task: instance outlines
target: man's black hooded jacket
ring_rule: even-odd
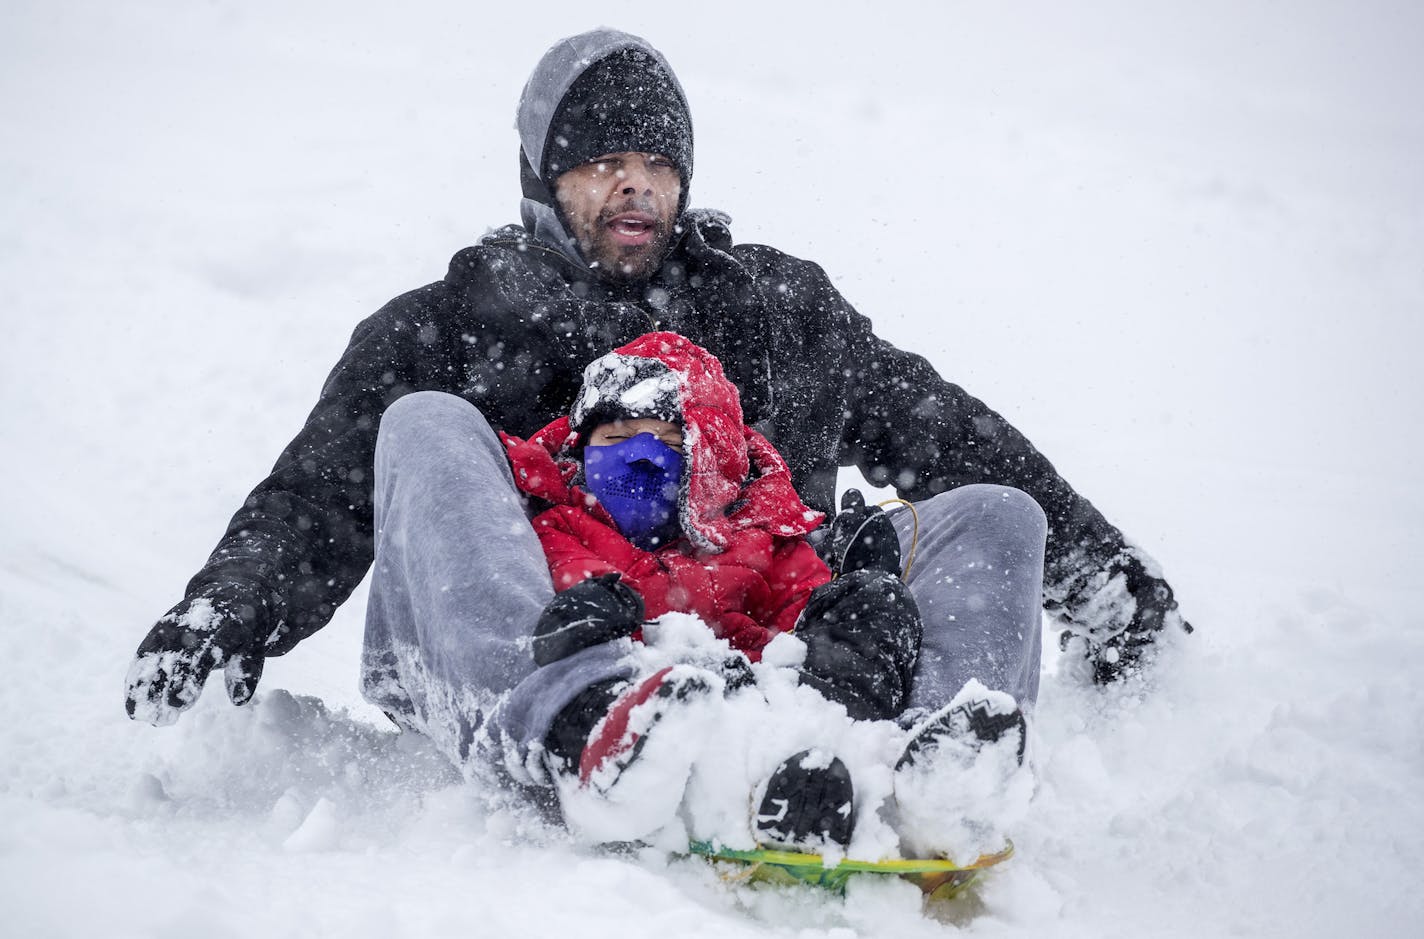
[[[888,484],[912,502],[969,483],[994,483],[1022,488],[1042,506],[1049,520],[1045,592],[1048,607],[1093,632],[1111,635],[1130,625],[1132,606],[1092,601],[1135,549],[1008,422],[959,387],[943,380],[923,357],[902,351],[875,336],[869,321],[841,297],[818,266],[760,245],[734,245],[724,215],[690,211],[664,265],[649,283],[630,287],[608,284],[518,226],[505,227],[455,255],[444,279],[394,299],[359,325],[301,430],[239,510],[213,554],[187,587],[189,597],[220,588],[248,593],[267,617],[268,654],[281,654],[325,624],[369,569],[373,556],[373,453],[382,413],[397,398],[420,389],[452,392],[475,404],[494,427],[524,438],[569,409],[586,363],[655,328],[677,331],[714,352],[742,391],[747,418],[775,444],[788,462],[804,502],[832,514],[837,465],[855,465],[874,484]]]

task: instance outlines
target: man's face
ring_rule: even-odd
[[[625,152],[604,155],[561,174],[556,181],[556,197],[585,258],[599,269],[603,278],[623,282],[643,281],[652,275],[660,264],[673,235],[681,192],[679,171],[669,158],[655,154]]]

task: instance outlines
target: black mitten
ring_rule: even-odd
[[[608,573],[578,583],[558,594],[547,604],[534,629],[533,651],[536,664],[542,667],[591,646],[631,635],[642,625],[645,612],[644,600],[633,588],[622,582],[618,573]]]
[[[177,604],[157,622],[140,645],[128,673],[126,683],[126,710],[130,717],[159,726],[174,723],[181,712],[196,703],[211,670],[217,666],[224,669],[227,692],[233,704],[244,705],[252,696],[263,669],[266,637],[271,633],[267,608],[258,591],[240,584],[216,585]]]
[[[899,538],[888,515],[878,506],[867,505],[860,491],[852,488],[844,493],[841,500],[841,510],[832,521],[829,535],[822,541],[818,552],[823,560],[836,576],[864,569],[899,575],[901,567],[901,559]]]
[[[896,575],[859,569],[815,589],[794,633],[807,644],[807,656],[801,667],[801,681],[817,689],[827,699],[844,705],[852,719],[893,719],[905,709],[921,644],[922,625],[918,608],[907,587]]]
[[[1109,585],[1116,587],[1119,580],[1126,595],[1121,602],[1132,602],[1132,613],[1127,627],[1102,639],[1090,632],[1085,638],[1084,654],[1091,664],[1093,678],[1096,683],[1108,683],[1138,672],[1150,662],[1157,648],[1156,644],[1164,629],[1170,627],[1190,634],[1194,628],[1182,618],[1171,587],[1165,580],[1153,573],[1133,549],[1129,548],[1118,556],[1110,570]],[[1066,649],[1076,633],[1070,630],[1062,634],[1062,643]]]

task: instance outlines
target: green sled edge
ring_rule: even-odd
[[[945,859],[896,859],[873,861],[846,859],[828,868],[819,854],[767,849],[740,850],[721,847],[706,841],[693,841],[689,847],[690,852],[720,866],[724,865],[740,872],[724,879],[783,884],[805,883],[842,894],[850,877],[860,874],[899,877],[917,885],[927,898],[935,900],[948,899],[972,883],[983,871],[1008,859],[1014,852],[1012,841],[999,851],[981,856],[969,864],[960,865]]]

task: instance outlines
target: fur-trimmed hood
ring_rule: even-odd
[[[713,354],[676,333],[648,333],[597,360],[585,370],[583,386],[570,416],[555,420],[526,441],[503,434],[519,489],[551,504],[581,506],[605,515],[581,484],[583,434],[598,423],[618,417],[653,416],[682,423],[684,467],[679,496],[681,531],[699,550],[720,553],[738,531],[755,528],[779,537],[800,537],[817,527],[825,516],[803,504],[792,485],[790,471],[779,453],[764,437],[744,424],[739,395]]]

